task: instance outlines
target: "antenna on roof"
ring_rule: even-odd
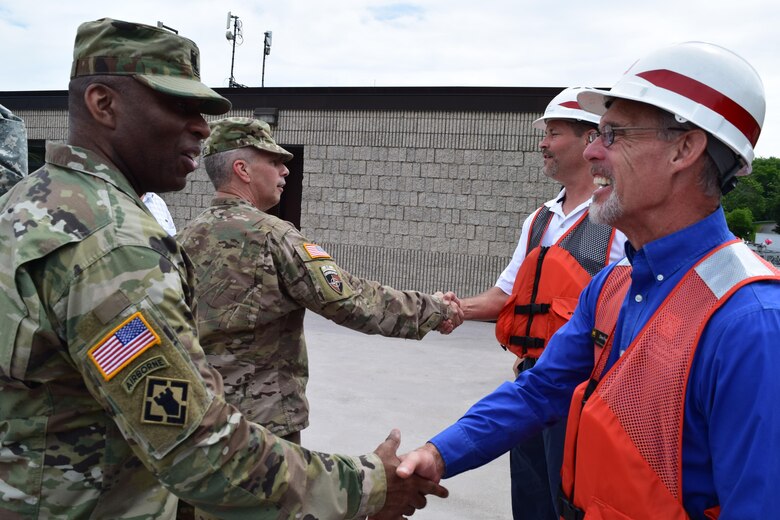
[[[227,15],[226,26],[226,38],[228,41],[232,41],[232,49],[231,68],[229,82],[229,88],[240,87],[244,87],[246,86],[235,81],[234,72],[235,51],[236,43],[239,39],[241,44],[243,42],[242,25],[237,15],[234,15],[229,11]],[[233,23],[233,30],[230,31],[231,19]]]

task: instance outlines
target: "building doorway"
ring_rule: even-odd
[[[304,146],[280,145],[295,156],[285,164],[290,172],[286,179],[286,183],[279,204],[269,209],[267,212],[293,224],[300,231],[302,196],[303,162]]]

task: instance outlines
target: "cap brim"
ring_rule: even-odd
[[[133,75],[135,79],[149,87],[163,94],[195,100],[200,102],[200,112],[211,115],[220,115],[229,111],[232,105],[230,101],[219,94],[199,81],[187,78],[169,76],[153,75]]]
[[[278,155],[282,158],[282,162],[285,163],[291,160],[294,156],[293,154],[285,149],[277,145],[274,149],[261,145],[263,144],[251,144],[247,146],[251,146],[259,150],[264,152]]]
[[[532,122],[532,127],[538,130],[544,131],[546,128],[546,119],[543,117],[537,119]]]

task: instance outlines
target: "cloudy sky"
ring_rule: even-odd
[[[0,53],[3,67],[0,76],[0,90],[66,90],[76,29],[80,22],[109,17],[155,25],[159,21],[196,41],[201,50],[203,81],[215,88],[229,85],[232,45],[225,36],[228,11],[238,16],[243,28],[243,43],[236,46],[234,73],[236,81],[247,86],[261,86],[263,34],[270,30],[273,34],[271,54],[266,58],[265,87],[303,86],[611,86],[636,59],[662,45],[699,39],[723,45],[747,59],[762,76],[767,95],[767,112],[763,131],[756,150],[758,156],[780,156],[780,69],[777,56],[780,49],[780,3],[767,0],[670,0],[601,2],[597,0],[243,0],[174,0],[77,0],[0,0]]]

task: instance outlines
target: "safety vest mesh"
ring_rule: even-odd
[[[548,206],[543,206],[534,216],[529,233],[526,258],[518,270],[512,292],[499,314],[496,329],[496,336],[499,344],[521,357],[538,358],[550,337],[569,319],[574,310],[580,293],[592,276],[607,265],[615,230],[610,227],[590,221],[587,210],[552,247],[543,247],[539,245],[553,215]]]
[[[614,229],[606,225],[594,223],[590,218],[585,218],[560,240],[558,245],[569,252],[586,271],[592,277],[609,263],[609,256],[614,235]]]
[[[662,303],[618,360],[599,381],[604,361],[609,354],[618,311],[630,282],[630,267],[619,265],[608,276],[598,300],[594,336],[604,332],[605,347],[594,346],[595,366],[590,381],[575,389],[567,430],[566,453],[564,457],[562,506],[577,515],[605,503],[633,518],[660,518],[661,510],[667,519],[673,510],[682,511],[682,437],[686,388],[691,365],[702,332],[709,318],[730,295],[745,284],[761,280],[780,281],[779,271],[751,252],[741,242],[733,241],[719,247],[688,272]],[[613,490],[621,488],[620,479],[632,479],[634,495],[615,494]]]
[[[685,390],[689,366],[688,361],[695,345],[693,341],[706,313],[716,303],[716,299],[703,280],[697,276],[693,276],[687,281],[685,297],[670,298],[660,317],[649,322],[639,341],[625,353],[621,361],[622,369],[609,371],[597,391],[614,413],[635,446],[676,499],[680,496],[680,461],[678,456]],[[690,305],[693,300],[698,305]]]
[[[593,373],[599,376],[603,373],[614,338],[614,333],[621,306],[630,285],[630,276],[632,271],[630,265],[621,264],[615,266],[602,287],[598,300],[595,322],[596,326],[591,333],[594,341],[594,358],[596,363]],[[599,325],[609,327],[609,330],[599,330]]]

